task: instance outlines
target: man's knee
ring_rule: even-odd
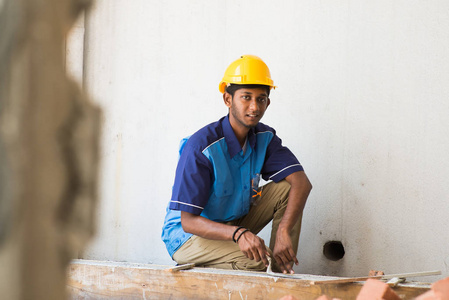
[[[232,263],[232,268],[235,270],[239,270],[258,271],[262,271],[262,272],[266,271],[266,267],[262,260],[258,262],[254,261],[256,260],[251,260],[245,257],[246,258],[239,259]]]
[[[290,183],[286,180],[285,179],[275,183],[276,182],[272,182],[268,184],[263,188],[267,189],[266,188],[272,189],[272,193],[282,193],[284,194],[289,192],[291,187]]]
[[[288,201],[289,194],[291,187],[290,182],[289,184],[286,180],[282,180],[281,182],[275,183],[273,182],[266,186],[262,192],[262,195],[265,191],[265,197],[267,197],[276,203],[283,203]]]
[[[283,194],[288,195],[289,191],[290,191],[291,187],[290,183],[286,180],[285,179],[281,181],[277,183],[276,182],[277,187]]]

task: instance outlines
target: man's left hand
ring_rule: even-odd
[[[297,266],[299,263],[293,250],[291,239],[288,233],[285,229],[279,228],[276,236],[276,240],[275,245],[273,251],[273,255],[277,263],[281,270],[284,274],[288,273],[293,274],[294,272],[292,268],[294,262]]]

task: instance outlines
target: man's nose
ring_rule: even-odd
[[[250,103],[250,109],[254,111],[258,111],[259,109],[259,105],[256,99],[252,99]]]

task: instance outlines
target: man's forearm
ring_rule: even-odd
[[[184,231],[207,239],[218,240],[232,240],[232,236],[234,232],[237,228],[237,226],[228,225],[210,220],[201,216],[182,211],[181,214],[181,223]]]
[[[292,266],[299,263],[298,259],[296,258],[295,247],[292,243],[291,232],[294,226],[297,222],[305,206],[306,201],[312,187],[305,173],[301,171],[293,173],[286,177],[287,182],[291,184],[287,207],[277,230],[275,245],[274,243],[273,255],[281,270],[285,273],[294,273]]]
[[[289,194],[289,199],[286,210],[282,219],[279,226],[279,230],[285,230],[289,233],[303,211],[309,194],[312,188],[312,186],[305,173],[301,171],[293,173],[286,177],[286,181],[290,183],[291,187]]]
[[[230,241],[233,240],[233,236],[236,234],[237,243],[240,249],[248,259],[259,261],[262,260],[267,267],[268,265],[268,260],[267,259],[268,251],[264,243],[263,239],[243,228],[239,228],[238,226],[227,225],[222,223],[215,222],[206,218],[186,212],[181,212],[181,223],[184,231],[206,239]]]

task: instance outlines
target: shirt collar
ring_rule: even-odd
[[[242,150],[242,148],[231,126],[229,119],[229,115],[227,115],[224,119],[222,124],[223,132],[230,156],[232,158]],[[256,148],[255,147],[256,142],[255,133],[255,129],[251,128],[248,134],[248,142],[252,149]]]

